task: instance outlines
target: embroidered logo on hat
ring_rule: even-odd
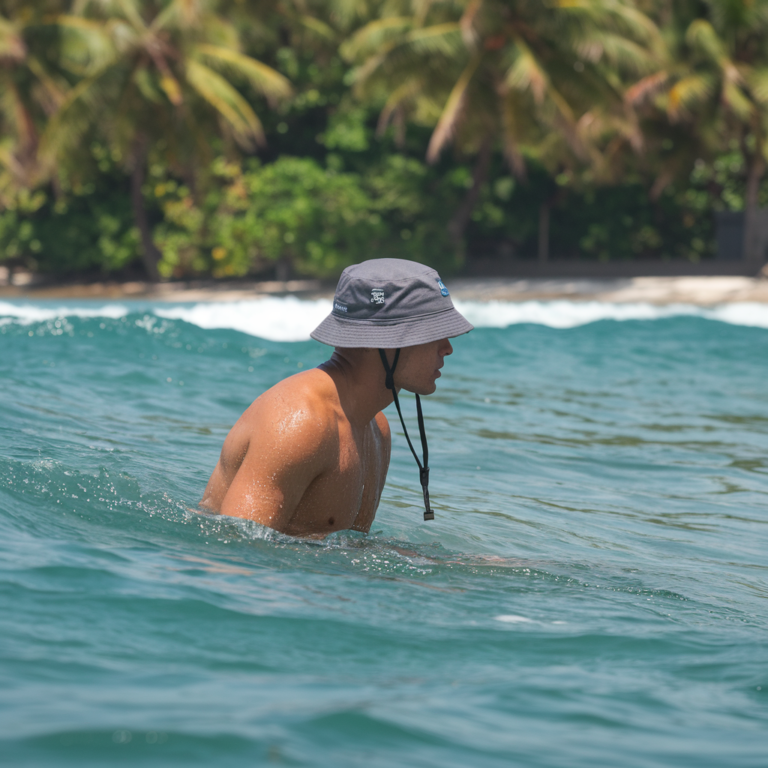
[[[449,291],[440,278],[437,278],[437,282],[441,292],[442,296],[449,296]]]
[[[371,289],[371,303],[380,304],[385,304],[385,297],[383,289],[375,289]]]

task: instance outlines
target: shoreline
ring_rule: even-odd
[[[703,306],[742,302],[768,303],[768,279],[736,276],[677,276],[672,277],[584,278],[456,278],[448,282],[452,297],[459,300],[516,302],[565,300],[582,302],[593,301],[612,303],[689,304]],[[69,300],[124,301],[138,300],[177,303],[234,302],[270,296],[294,296],[305,299],[333,298],[333,285],[319,280],[217,282],[211,280],[152,284],[142,281],[82,283],[55,285],[0,285],[0,300]]]

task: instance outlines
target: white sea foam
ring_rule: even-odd
[[[735,303],[706,308],[688,304],[655,305],[648,303],[619,303],[588,301],[554,301],[501,302],[455,301],[455,306],[477,327],[503,328],[522,323],[538,324],[556,328],[570,328],[602,320],[654,320],[678,316],[695,316],[740,325],[768,328],[768,305],[757,303]]]
[[[498,621],[505,623],[533,623],[533,620],[529,618],[523,616],[510,614],[511,615],[498,615],[493,618]]]
[[[211,302],[180,306],[141,303],[132,308],[131,303],[55,307],[34,303],[0,302],[0,326],[15,323],[24,325],[64,318],[98,318],[119,319],[137,311],[169,320],[180,320],[205,329],[228,329],[275,341],[300,341],[308,339],[310,332],[331,310],[330,300],[301,300],[295,297],[264,297],[240,302]],[[602,320],[653,320],[683,316],[699,317],[735,325],[768,328],[768,305],[759,303],[734,303],[705,307],[686,304],[658,305],[647,303],[618,303],[587,301],[563,301],[485,302],[456,300],[455,305],[476,327],[501,328],[527,323],[557,328],[571,328]]]
[[[101,317],[111,319],[116,319],[126,316],[131,311],[123,304],[108,304],[98,307],[69,307],[63,306],[55,308],[28,303],[18,304],[0,301],[0,318],[23,325],[70,317],[93,318]]]
[[[711,310],[707,310],[702,313],[703,317],[724,322],[731,324],[764,328],[768,328],[768,305],[757,303],[737,303],[725,304]]]
[[[167,319],[179,319],[206,329],[231,329],[274,341],[300,341],[309,339],[309,333],[331,312],[331,302],[327,300],[300,300],[294,297],[266,297],[247,301],[223,303],[201,303],[192,307],[154,308],[154,314]]]

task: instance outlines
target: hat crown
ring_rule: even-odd
[[[334,298],[333,315],[350,319],[367,319],[391,322],[453,309],[453,303],[436,270],[423,264],[405,260],[388,258],[369,260],[346,268],[340,277]]]
[[[428,274],[433,274],[437,276],[437,271],[426,265],[408,260],[392,258],[383,258],[379,259],[371,259],[345,268],[340,279],[379,280],[389,280],[396,281],[413,279]]]

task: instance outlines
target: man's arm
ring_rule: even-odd
[[[374,481],[365,483],[360,511],[351,527],[354,530],[368,533],[370,529],[378,508],[388,472],[391,450],[391,435],[388,421],[381,411],[371,424],[372,438],[371,453],[368,457],[368,461],[374,469]]]
[[[221,504],[220,514],[246,518],[280,531],[285,530],[298,505],[312,481],[327,469],[334,452],[332,442],[338,442],[338,437],[330,427],[327,416],[313,409],[285,403],[266,402],[258,404],[243,426],[248,434],[247,450]],[[222,457],[226,455],[228,447],[225,440]],[[232,438],[236,441],[239,435],[233,434]]]

